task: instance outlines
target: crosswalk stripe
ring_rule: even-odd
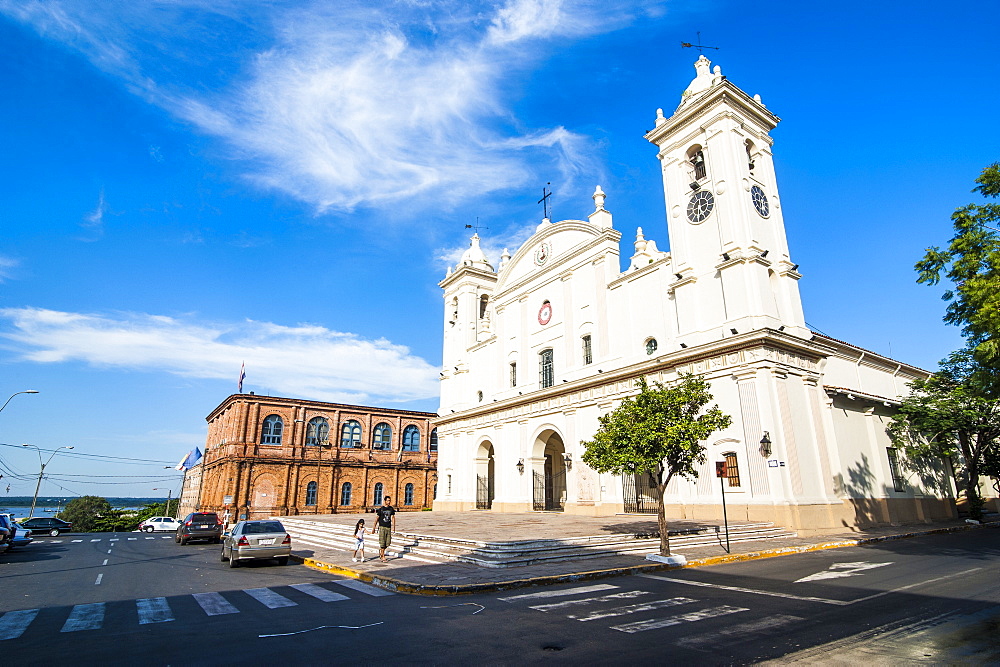
[[[84,541],[81,539],[75,539],[70,541],[73,543],[80,543]]]
[[[62,627],[61,632],[71,632],[94,629],[99,629],[103,623],[105,611],[105,603],[89,603],[74,606],[68,618]]]
[[[98,539],[92,539],[89,541],[93,543],[97,542],[99,542],[102,540]]]
[[[156,538],[154,537],[145,537],[146,540],[153,540]]]
[[[246,589],[243,591],[269,608],[279,608],[283,607],[298,606],[296,603],[267,588],[258,588],[254,589]]]
[[[349,597],[335,592],[330,591],[315,584],[307,583],[303,584],[293,584],[290,587],[325,602],[341,601],[350,599]]]
[[[384,596],[395,595],[395,593],[354,579],[338,579],[331,582],[351,589],[371,596]]]
[[[532,606],[529,608],[545,612],[576,606],[605,602],[622,599],[629,599],[651,594],[651,592],[645,591],[626,591],[622,592],[601,596],[564,601],[540,605]]]
[[[566,596],[587,593],[617,589],[618,586],[606,584],[597,584],[595,585],[582,586],[574,588],[555,591],[548,591],[497,598],[502,601],[510,601],[530,599],[537,599]]]
[[[597,610],[581,616],[575,615],[568,615],[568,618],[573,618],[580,621],[589,621],[618,616],[651,611],[662,608],[676,606],[695,602],[695,599],[680,597],[659,600],[603,610]]]
[[[676,645],[693,648],[700,646],[718,644],[721,638],[728,637],[741,637],[746,638],[755,637],[760,633],[780,628],[805,619],[802,617],[791,615],[778,615],[745,623],[730,626],[694,637],[685,637],[676,641]]]
[[[677,615],[661,619],[655,619],[630,623],[611,627],[611,629],[631,634],[680,624],[684,622],[694,622],[749,610],[745,608],[722,606],[689,613]]]
[[[208,616],[221,615],[235,613],[239,613],[239,610],[225,599],[221,594],[213,592],[191,594]]]
[[[49,543],[52,544],[58,544],[63,542],[65,540],[50,540]]]
[[[174,619],[170,608],[165,597],[154,597],[156,598],[137,599],[136,602],[140,625],[147,624],[173,621]]]
[[[39,611],[37,608],[32,610],[16,611],[7,612],[0,617],[0,640],[14,639],[21,636],[24,631],[37,615]]]
[[[131,538],[127,538],[128,541],[135,541],[139,538],[129,537]]]

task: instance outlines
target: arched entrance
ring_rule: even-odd
[[[495,493],[495,473],[494,450],[492,443],[487,440],[480,444],[477,454],[476,462],[477,482],[476,509],[491,509]]]
[[[252,486],[251,493],[251,502],[248,511],[248,518],[266,518],[274,514],[274,510],[277,504],[277,500],[275,496],[275,486],[271,475],[265,473],[257,477]]]
[[[537,511],[564,511],[567,495],[565,449],[561,436],[553,430],[545,430],[536,439],[533,449],[533,509]]]

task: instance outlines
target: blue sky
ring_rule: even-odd
[[[468,244],[467,224],[479,224],[487,253],[517,248],[539,221],[541,187],[551,181],[555,220],[587,216],[595,184],[602,185],[628,254],[637,225],[664,249],[667,243],[656,150],[642,138],[661,106],[669,115],[692,76],[697,52],[679,47],[700,31],[714,65],[784,120],[773,133],[775,161],[793,261],[799,262],[806,321],[830,335],[928,369],[961,343],[956,329],[942,325],[941,289],[915,285],[912,267],[928,245],[947,243],[952,210],[977,198],[969,192],[980,169],[1000,158],[996,126],[1000,102],[996,4],[912,2],[750,3],[725,0],[598,2],[241,2],[186,0],[144,2],[0,0],[0,129],[4,159],[0,164],[0,390],[41,392],[16,397],[0,415],[1,457],[12,496],[32,493],[38,458],[19,444],[75,446],[74,453],[142,459],[139,463],[57,455],[41,494],[155,495],[180,476],[162,468],[205,442],[205,416],[231,392],[246,361],[245,391],[435,411],[442,320],[439,281]]]

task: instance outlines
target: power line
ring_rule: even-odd
[[[87,458],[108,459],[121,461],[126,463],[139,464],[168,464],[172,461],[140,459],[132,457],[120,457],[108,455],[93,454],[69,451],[60,451],[59,456],[70,456]],[[5,446],[15,448],[19,448],[23,446],[19,445],[14,445],[6,443],[0,443],[0,446]],[[37,448],[43,452],[55,452],[60,450],[52,449]]]

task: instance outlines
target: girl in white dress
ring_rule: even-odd
[[[355,526],[355,549],[352,561],[361,563],[365,562],[364,553],[364,545],[365,523],[364,519],[360,519]]]

